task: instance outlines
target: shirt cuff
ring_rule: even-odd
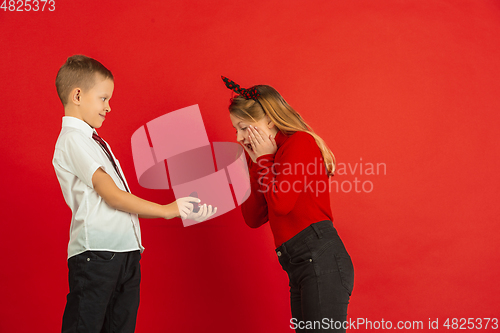
[[[256,162],[252,163],[252,164],[249,170],[250,174],[256,179],[260,175],[263,173],[267,173],[269,171],[264,171],[269,168],[273,166],[274,160],[274,154],[267,154],[265,155],[259,156],[256,160]]]
[[[271,169],[274,163],[274,154],[267,154],[265,155],[259,156],[253,164],[250,169],[250,177],[251,181],[254,185],[259,187],[265,183],[270,181],[264,178],[270,177]]]
[[[266,155],[259,156],[256,160],[256,164],[259,166],[264,166],[265,164],[266,168],[268,164],[272,164],[271,165],[275,162],[274,161],[275,154],[264,154]]]

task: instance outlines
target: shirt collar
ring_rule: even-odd
[[[82,131],[87,136],[91,139],[94,132],[94,128],[93,128],[85,122],[84,121],[74,117],[70,116],[64,116],[62,119],[62,127],[69,127],[76,128]]]

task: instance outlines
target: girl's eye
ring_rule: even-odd
[[[242,131],[244,131],[248,128],[246,126],[245,128],[241,128]],[[238,130],[236,130],[236,135],[238,132]]]

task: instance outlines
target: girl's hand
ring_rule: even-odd
[[[244,146],[244,148],[252,159],[254,163],[256,163],[256,159],[261,156],[268,154],[275,154],[277,150],[277,146],[275,141],[272,135],[267,136],[262,130],[256,127],[249,125],[247,130],[249,131],[249,138],[252,148],[251,150]]]

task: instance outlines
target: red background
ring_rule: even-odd
[[[182,107],[199,104],[210,141],[235,141],[227,109],[230,94],[219,77],[223,74],[244,86],[267,84],[274,86],[328,144],[342,163],[386,163],[386,175],[335,175],[337,182],[360,180],[374,183],[371,193],[335,192],[330,195],[335,225],[352,257],[357,275],[348,316],[376,321],[422,320],[427,327],[428,319],[464,318],[499,317],[499,249],[498,244],[499,142],[496,132],[499,126],[500,50],[500,6],[498,1],[372,1],[265,1],[245,2],[223,1],[56,1],[56,10],[33,13],[0,11],[0,60],[2,204],[0,295],[0,332],[59,332],[68,287],[66,257],[70,216],[50,161],[64,114],[53,85],[57,71],[69,55],[84,54],[98,59],[115,74],[115,91],[111,101],[112,111],[98,133],[108,141],[119,158],[134,194],[163,204],[174,200],[171,191],[146,190],[137,185],[129,141],[133,132],[148,121]],[[137,332],[290,332],[287,278],[276,260],[269,226],[254,230],[245,226],[239,208],[215,220],[184,229],[180,220],[143,220],[143,276]]]

